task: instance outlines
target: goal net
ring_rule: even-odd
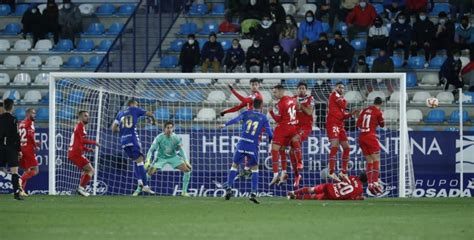
[[[348,110],[362,109],[373,103],[374,98],[378,96],[384,99],[383,109],[386,127],[377,131],[381,146],[381,179],[384,190],[383,197],[405,197],[408,190],[414,188],[414,175],[407,142],[405,74],[316,73],[252,74],[242,73],[220,74],[144,73],[50,73],[50,137],[49,154],[54,163],[50,165],[49,186],[50,194],[73,194],[79,183],[80,170],[67,159],[67,150],[77,118],[77,111],[86,110],[91,116],[86,126],[87,136],[100,142],[100,147],[85,155],[95,168],[96,174],[87,189],[90,193],[100,195],[131,195],[137,186],[132,160],[127,157],[121,148],[119,135],[112,132],[111,126],[118,112],[124,109],[128,99],[133,98],[138,100],[140,108],[153,112],[158,121],[158,126],[151,125],[146,119],[140,119],[137,129],[142,147],[142,153],[146,154],[154,138],[161,132],[166,121],[172,121],[175,125],[175,133],[181,136],[185,150],[193,167],[189,189],[190,196],[220,197],[225,193],[221,187],[225,184],[240,131],[240,123],[222,130],[216,127],[239,114],[237,112],[219,116],[221,111],[239,104],[239,100],[231,94],[228,84],[232,84],[244,97],[250,93],[250,78],[261,79],[260,90],[264,99],[264,113],[275,104],[271,94],[272,87],[280,83],[284,85],[288,95],[295,96],[298,82],[305,82],[308,86],[308,94],[314,97],[314,119],[313,130],[307,141],[303,142],[303,177],[300,186],[311,186],[330,181],[320,174],[327,170],[330,149],[325,127],[328,97],[337,82],[345,83],[345,97],[348,102]],[[282,196],[293,189],[291,163],[288,168],[290,182],[279,186],[268,186],[273,176],[268,140],[264,136],[260,144],[259,163],[260,180],[258,196]],[[166,166],[151,178],[150,187],[159,195],[181,195],[182,173]],[[349,174],[357,174],[366,168],[366,162],[357,143],[358,133],[355,124],[357,119],[353,118],[346,121],[345,127],[349,137],[350,153]],[[248,196],[251,182],[244,177],[238,179],[235,184],[238,196]],[[336,170],[340,168],[342,151],[339,151]],[[276,124],[271,119],[272,129]]]

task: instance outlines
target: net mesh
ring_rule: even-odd
[[[112,132],[110,127],[118,112],[124,109],[128,99],[133,98],[137,99],[141,108],[153,112],[158,120],[159,125],[155,126],[145,119],[140,120],[137,129],[142,147],[142,153],[146,154],[154,138],[162,132],[163,122],[170,120],[175,123],[175,132],[182,137],[185,149],[193,167],[189,193],[193,196],[222,196],[224,190],[220,188],[225,182],[240,131],[239,123],[220,131],[216,126],[236,116],[239,113],[230,113],[221,118],[218,112],[241,103],[230,91],[227,84],[232,84],[243,96],[250,94],[249,79],[193,79],[191,74],[189,79],[172,79],[146,78],[137,79],[117,78],[55,78],[56,98],[56,123],[54,127],[56,134],[56,191],[61,194],[72,194],[79,184],[80,172],[67,158],[67,150],[76,121],[76,113],[82,109],[90,112],[90,120],[86,127],[88,137],[100,141],[98,152],[85,155],[97,169],[97,181],[92,181],[87,191],[92,192],[94,182],[98,194],[127,195],[134,191],[137,185],[133,172],[132,160],[128,159],[121,148],[119,135]],[[400,179],[399,173],[400,131],[400,96],[399,79],[312,79],[294,78],[292,79],[262,79],[260,90],[264,99],[264,112],[275,104],[271,94],[271,88],[277,84],[282,83],[287,91],[286,95],[295,95],[297,84],[301,81],[308,84],[308,93],[314,97],[315,104],[313,132],[303,144],[303,159],[304,167],[301,185],[311,186],[329,181],[320,175],[327,168],[330,149],[325,127],[328,97],[337,82],[342,81],[346,87],[345,97],[349,103],[347,109],[363,109],[372,103],[374,98],[379,96],[386,100],[382,108],[386,123],[386,128],[377,130],[382,149],[381,156],[381,177],[385,190],[383,196],[394,197],[399,195],[398,189],[400,181],[404,181],[407,189],[413,185],[413,173],[410,157],[406,158],[406,179]],[[270,145],[264,136],[260,144],[259,163],[260,173],[259,196],[281,196],[293,189],[292,181],[280,186],[267,186],[272,179],[271,160],[269,149]],[[174,170],[167,166],[152,177],[150,187],[160,195],[179,195],[181,191],[181,172]],[[346,121],[345,128],[348,133],[351,150],[350,154],[349,173],[356,174],[365,169],[365,162],[357,142],[358,132],[355,126],[356,119],[352,118]],[[239,195],[244,196],[249,194],[251,181],[241,177],[235,184]],[[341,166],[341,151],[339,151],[337,169]],[[288,164],[290,177],[292,179],[291,164]],[[271,120],[272,129],[276,124]]]

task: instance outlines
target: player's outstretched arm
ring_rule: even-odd
[[[115,119],[111,126],[112,131],[115,132],[119,132],[119,122],[116,120]]]
[[[144,114],[152,120],[152,125],[157,125],[157,121],[153,113],[149,111],[148,111]]]
[[[240,110],[246,106],[247,104],[243,102],[241,103],[240,104],[235,106],[228,109],[223,110],[225,111],[220,112],[220,116],[223,116],[228,113],[235,112],[239,111]]]
[[[236,117],[230,120],[224,124],[224,127],[232,125],[241,121],[242,120],[245,113],[246,112],[244,112],[240,114]]]
[[[272,108],[268,108],[270,109],[268,110],[271,116],[277,123],[280,122],[281,118],[281,116],[275,114]]]

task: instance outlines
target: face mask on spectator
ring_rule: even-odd
[[[253,5],[257,4],[256,3],[256,0],[250,0],[250,4]]]
[[[455,55],[454,57],[453,55],[454,60],[457,61],[460,59],[460,56]]]
[[[398,21],[400,24],[404,24],[406,20],[404,18],[400,18]]]
[[[292,24],[292,21],[289,19],[287,19],[286,22],[288,24]]]
[[[445,24],[446,23],[446,19],[445,18],[441,18],[439,21],[440,24]]]
[[[37,9],[34,8],[30,11],[34,14],[37,12]]]
[[[361,8],[365,8],[367,5],[367,3],[365,2],[360,2],[359,4]]]
[[[70,9],[71,8],[71,4],[70,3],[66,3],[65,5],[64,3],[64,8],[66,9]]]
[[[309,16],[307,17],[306,18],[307,23],[308,22],[312,22],[313,21],[313,17]]]
[[[188,43],[191,45],[195,43],[193,42],[196,40],[192,39],[188,39]]]
[[[233,48],[236,49],[238,48],[238,44],[233,44]]]
[[[426,15],[420,15],[420,17],[419,17],[421,21],[427,20],[426,19]]]
[[[275,51],[273,52],[278,53],[280,49],[277,47],[276,47],[272,49]]]
[[[271,21],[266,19],[262,21],[262,25],[265,26],[269,26],[271,23]]]
[[[257,48],[259,47],[259,43],[253,43],[253,46]]]

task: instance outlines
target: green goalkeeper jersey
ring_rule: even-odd
[[[172,158],[178,156],[178,155],[184,159],[186,159],[185,153],[182,147],[182,141],[180,137],[174,133],[168,136],[161,132],[154,140],[147,154],[147,160],[154,160],[150,158],[154,155],[155,159],[167,159]],[[156,150],[156,154],[154,154],[155,152]]]

